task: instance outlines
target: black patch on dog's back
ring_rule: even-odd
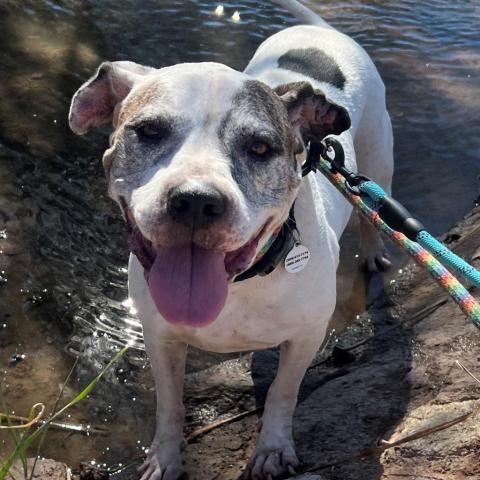
[[[307,48],[303,49],[292,49],[281,56],[278,60],[278,67],[302,74],[316,80],[329,83],[340,89],[344,87],[346,79],[344,75],[337,64],[334,59],[326,54],[321,50],[314,48]]]

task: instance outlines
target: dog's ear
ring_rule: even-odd
[[[320,90],[314,90],[311,84],[307,82],[296,82],[278,86],[274,89],[275,93],[279,96],[287,109],[289,118],[293,126],[300,134],[304,142],[313,141],[319,142],[326,136],[332,134],[338,135],[350,127],[350,118],[346,109],[328,100]]]
[[[153,72],[155,69],[126,61],[118,61],[116,62],[105,62],[100,65],[95,74],[85,83],[79,89],[72,98],[69,115],[69,125],[73,132],[79,135],[85,134],[92,126],[97,127],[105,125],[111,121],[115,107],[126,97],[136,83],[149,73]]]

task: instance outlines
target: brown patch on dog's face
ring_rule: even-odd
[[[162,81],[157,79],[153,78],[148,79],[138,88],[129,95],[122,104],[119,110],[117,124],[113,126],[116,128],[121,124],[123,124],[133,120],[137,116],[151,103],[161,101],[164,96],[166,96],[166,86],[162,85]]]

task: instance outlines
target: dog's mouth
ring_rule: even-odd
[[[203,327],[212,323],[218,316],[225,305],[228,293],[228,284],[234,276],[246,270],[252,262],[259,240],[265,231],[264,227],[244,245],[235,251],[227,252],[206,249],[194,243],[179,246],[157,247],[144,237],[135,223],[131,214],[127,214],[127,219],[129,234],[129,249],[137,258],[143,267],[150,293],[159,312],[171,324],[195,327]]]

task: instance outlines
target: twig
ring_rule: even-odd
[[[480,380],[471,372],[462,364],[457,360],[456,363],[472,378],[478,383],[480,384]]]
[[[190,443],[199,437],[223,425],[233,422],[261,411],[265,407],[261,406],[232,416],[219,420],[199,428],[191,432],[186,438],[186,442]]]
[[[426,306],[416,313],[416,314],[409,318],[400,322],[393,326],[374,335],[356,343],[353,345],[345,349],[345,351],[349,351],[357,348],[365,344],[374,339],[379,338],[402,326],[406,324],[412,324],[406,327],[410,327],[415,325],[426,318],[437,309],[448,301],[448,297],[444,296],[446,297],[441,298],[435,302],[431,304]]]
[[[388,449],[419,439],[444,430],[458,424],[479,413],[480,409],[480,405],[473,410],[467,413],[457,417],[449,421],[441,423],[432,427],[421,430],[398,440],[394,442],[389,442],[383,441],[375,447],[368,448],[355,454],[330,463],[317,465],[306,469],[302,469],[300,473],[314,472],[366,457],[381,453]]]
[[[109,433],[108,429],[101,427],[90,427],[80,424],[74,424],[59,422],[50,422],[50,426],[57,429],[76,432],[86,434],[96,434],[105,435]],[[26,424],[11,426],[0,426],[0,428],[5,429],[16,428],[25,428],[30,427],[34,425],[42,425],[48,422],[40,419],[41,415],[37,415],[33,420]],[[22,421],[28,421],[28,418],[26,417],[14,415],[8,415],[0,412],[0,419],[9,417],[11,420]],[[31,408],[35,408],[37,404]],[[40,413],[43,414],[43,411]]]
[[[444,480],[437,477],[433,477],[424,475],[413,474],[415,475],[410,474],[394,473],[384,473],[383,472],[382,477],[386,475],[388,477],[399,477],[411,479],[413,476],[416,480],[420,480],[424,479],[429,480]]]

